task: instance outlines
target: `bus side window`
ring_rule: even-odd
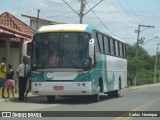
[[[118,43],[119,42],[115,41],[115,55],[118,56],[119,56],[119,48]]]
[[[101,53],[104,53],[103,44],[103,40],[102,35],[98,33],[98,37],[97,35],[98,38],[100,50]]]
[[[123,50],[122,43],[119,43],[120,56],[121,57],[123,57]]]
[[[124,58],[126,58],[126,45],[124,43],[123,46]]]
[[[99,54],[100,50],[99,43],[98,42],[98,38],[96,32],[95,33],[95,37],[94,35],[95,41],[95,46],[96,52],[98,52]]]
[[[113,39],[110,39],[110,51],[111,55],[114,55],[115,52],[114,43]]]
[[[109,38],[105,36],[104,37],[104,50],[106,54],[109,54]]]

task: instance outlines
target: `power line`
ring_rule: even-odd
[[[66,11],[57,11],[53,9],[49,8],[51,7],[46,6],[44,7],[45,6],[40,4],[38,5],[43,7],[44,8],[39,9],[41,10],[41,15],[46,16],[46,18],[51,18],[53,19],[53,17],[65,16],[66,15]],[[21,1],[28,6],[29,5],[30,7],[31,8],[35,10],[36,12],[37,10],[37,6],[33,5],[35,4],[36,4],[38,3],[33,1],[34,4],[32,4],[32,7],[29,3],[28,5],[28,2],[25,2],[22,0]],[[53,15],[50,17],[48,17],[52,14],[53,10],[55,12],[63,13],[58,15],[53,16]],[[50,11],[48,12],[43,13],[45,12],[43,11],[46,7],[47,9],[44,11]],[[75,13],[74,12],[71,12],[67,13],[67,15],[71,13]],[[57,3],[55,4],[60,4],[61,3]],[[50,1],[54,3],[56,2]],[[48,13],[50,14],[49,16]],[[63,2],[63,4],[64,4],[64,3]],[[57,5],[55,5],[55,6],[56,6]],[[51,11],[52,11],[52,12],[51,13]],[[62,16],[62,14],[63,14],[63,15]],[[54,19],[55,19],[55,18],[54,17]],[[47,14],[46,14],[46,13],[47,13]]]
[[[68,6],[69,7],[78,15],[80,14],[75,10],[64,0],[63,0]]]
[[[128,16],[132,16],[134,15],[130,15],[130,14],[123,5],[120,1],[121,0],[117,0],[120,5],[125,12],[125,14],[126,12]],[[130,18],[135,19],[138,23],[140,22],[136,20],[136,19],[132,17]],[[142,21],[142,23],[143,23],[143,22]]]
[[[81,0],[80,13],[79,13],[72,8],[65,0],[62,0],[77,14],[78,16],[79,14],[80,20],[80,24],[82,24],[82,20],[84,15],[85,15],[91,11],[93,9],[99,4],[103,1],[104,0],[102,0],[96,4],[91,8],[90,7],[90,11],[89,9],[86,13],[83,13],[84,7],[85,7],[84,0]]]
[[[128,1],[129,0],[125,0],[128,6],[136,17],[137,15],[133,9],[130,5]],[[138,17],[137,17],[143,24],[145,22],[143,21]]]
[[[110,0],[109,0],[112,5],[117,11],[118,12],[119,12],[121,16],[124,16],[122,17],[126,19],[125,20],[129,21],[127,22],[133,22],[131,23],[138,24],[132,21],[122,14],[122,12],[118,10],[114,3]]]
[[[115,34],[103,23],[93,10],[92,11],[96,17],[105,28],[113,35]],[[90,7],[89,4],[86,2],[86,3],[90,9]]]
[[[141,17],[138,17],[143,15],[137,15],[133,9],[130,5],[128,1],[129,0],[125,0],[127,4],[134,14],[142,23],[146,23],[141,19],[139,18]],[[151,30],[152,34],[153,36],[154,34],[153,30],[152,32]],[[157,33],[158,34],[157,30],[155,29],[157,28],[154,29]],[[151,17],[151,16],[147,16],[150,17]],[[143,16],[144,17],[144,14]],[[152,16],[152,17],[153,17],[154,16]]]

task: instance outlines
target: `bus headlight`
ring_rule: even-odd
[[[40,83],[36,83],[33,85],[37,86],[41,86],[42,84]]]

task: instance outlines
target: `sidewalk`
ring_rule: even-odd
[[[7,89],[5,89],[4,95],[7,96],[8,96],[7,93]],[[0,90],[0,97],[2,97],[2,87]],[[11,91],[10,94],[11,96]]]
[[[6,93],[5,98],[2,98],[0,95],[0,102],[17,102],[15,103],[20,102],[21,102],[21,101],[18,100],[19,96],[18,93],[15,93],[14,96],[15,99],[13,101],[13,97],[11,93],[10,96],[10,97],[9,99],[7,94]],[[23,102],[22,100],[22,102],[22,103],[26,103],[25,102],[27,103],[29,99],[31,99],[33,97],[37,97],[37,95],[33,95],[32,92],[29,92],[26,99],[25,97]]]
[[[143,88],[148,88],[153,87],[160,86],[160,83],[155,83],[157,84],[149,84],[145,85],[135,86],[126,87],[125,90],[130,90],[128,91],[135,90]]]

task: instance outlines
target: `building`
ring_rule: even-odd
[[[15,72],[16,73],[16,71],[18,67],[22,62],[23,57],[22,52],[22,46],[25,41],[29,41],[32,40],[33,35],[37,27],[37,18],[35,17],[30,16],[26,15],[21,15],[24,17],[26,17],[30,19],[30,26],[29,26],[14,16],[7,12],[5,12],[0,15],[0,63],[2,59],[2,57],[6,57],[7,59],[7,66],[9,63],[13,65],[13,69]],[[65,23],[63,23],[52,21],[41,19],[39,19],[38,22],[38,27],[45,25],[63,24]],[[18,84],[15,84],[15,92],[17,92],[17,90]],[[17,78],[16,74],[14,74],[14,79],[18,79]]]
[[[61,24],[65,24],[65,23],[53,21],[51,21],[39,18],[38,21],[38,27],[37,24],[37,17],[35,17],[27,15],[22,14],[21,16],[25,17],[30,19],[30,27],[35,30],[37,29],[35,28],[38,28],[42,26],[49,25]]]
[[[5,12],[0,15],[0,63],[3,56],[7,58],[7,64],[11,63],[13,65],[13,69],[15,72],[20,63],[22,63],[23,56],[22,55],[22,48],[23,42],[30,40],[31,40],[34,33],[34,29],[33,29],[29,26],[25,24],[25,23],[18,19],[14,16],[7,12]],[[16,78],[15,74],[14,73],[14,78]]]

